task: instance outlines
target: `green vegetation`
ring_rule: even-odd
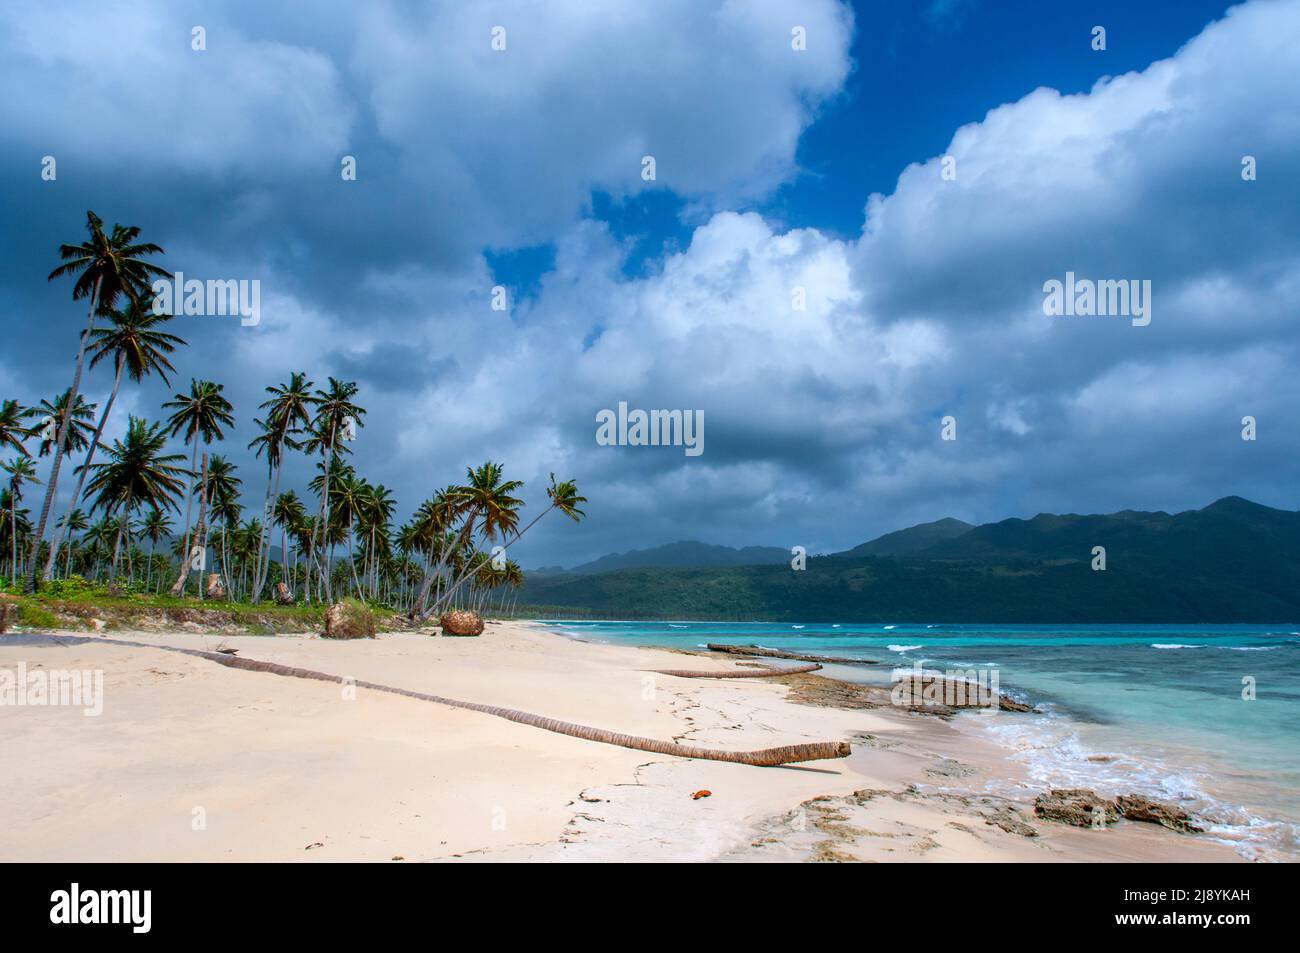
[[[151,279],[169,274],[150,259],[165,253],[132,226],[111,227],[88,211],[86,241],[59,246],[60,263],[48,280],[73,277],[72,298],[88,302],[71,386],[60,395],[28,405],[10,398],[0,402],[0,461],[7,479],[0,489],[0,572],[31,613],[52,612],[58,618],[103,610],[121,620],[152,613],[226,615],[258,626],[321,621],[321,608],[348,596],[423,620],[451,608],[505,611],[523,581],[522,569],[503,552],[554,509],[576,521],[584,516],[576,484],[551,477],[545,509],[521,530],[522,482],[505,479],[503,465],[491,461],[467,469],[467,482],[445,486],[418,507],[408,524],[393,527],[397,503],[389,490],[364,478],[347,458],[366,414],[355,383],[330,377],[321,389],[303,371],[290,372],[286,383],[269,386],[249,449],[266,464],[266,484],[254,498],[261,512],[245,519],[244,481],[227,454],[207,452],[237,427],[236,410],[216,381],[197,379],[163,405],[166,421],[130,416],[124,436],[107,445],[102,438],[124,382],[138,384],[155,375],[168,384],[187,341],[165,330],[173,318],[155,306]],[[305,454],[317,471],[301,498],[293,488],[280,492],[283,463],[292,452]],[[81,396],[83,372],[112,367],[112,385],[102,410]],[[73,494],[48,535],[63,460],[77,457]],[[22,502],[25,488],[46,485],[35,526]],[[44,482],[26,446],[39,437],[38,458],[51,457]],[[183,529],[173,536],[173,520],[184,508]],[[279,529],[279,553],[271,544]],[[193,580],[195,599],[185,598]]]
[[[1300,513],[1273,509],[1231,497],[1196,511],[1177,514],[1124,512],[1106,516],[1046,515],[985,525],[939,541],[916,552],[890,557],[826,556],[808,560],[806,571],[793,571],[789,565],[686,569],[634,569],[590,575],[531,576],[522,595],[527,604],[547,607],[538,615],[612,618],[870,622],[1129,623],[1294,622],[1300,619]],[[1106,571],[1092,569],[1096,545],[1106,548]]]

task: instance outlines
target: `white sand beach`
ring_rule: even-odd
[[[744,661],[578,642],[524,623],[491,624],[481,638],[453,638],[410,632],[341,643],[303,636],[230,636],[115,632],[82,644],[35,648],[0,639],[0,668],[98,669],[104,672],[104,713],[91,718],[75,707],[0,707],[6,767],[0,779],[6,822],[0,829],[0,861],[708,861],[1010,861],[1239,860],[1231,848],[1206,838],[1125,820],[1098,831],[1034,819],[1031,805],[977,796],[986,779],[1014,774],[1019,767],[955,722],[884,709],[847,709],[797,703],[786,684],[766,679],[700,679],[648,674],[654,668],[733,670]],[[734,751],[811,741],[848,740],[854,744],[849,758],[770,768],[657,755],[568,737],[485,714],[359,688],[239,670],[162,649],[166,646],[236,649],[240,656],[518,709],[621,732]],[[123,647],[116,639],[158,644],[159,648]]]

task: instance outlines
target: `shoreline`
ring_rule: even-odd
[[[0,835],[0,860],[506,860],[1241,861],[1235,850],[1204,835],[1178,834],[1153,824],[1121,821],[1100,832],[1036,819],[1031,805],[981,793],[984,782],[1024,776],[1006,752],[952,721],[882,709],[801,704],[788,683],[793,678],[849,686],[818,674],[773,678],[679,678],[650,671],[681,666],[680,652],[585,641],[534,623],[490,623],[483,637],[464,639],[388,632],[375,641],[329,642],[314,636],[200,636],[184,632],[66,633],[89,639],[84,645],[25,649],[0,637],[0,669],[18,664],[103,668],[106,710],[96,719],[62,707],[3,713],[16,767],[0,784],[14,823]],[[478,713],[357,689],[345,699],[339,685],[238,670],[168,651],[110,645],[115,637],[152,644],[235,649],[240,655],[480,703],[505,706],[611,730],[731,751],[816,741],[852,741],[848,759],[766,768],[653,754],[564,736]],[[723,672],[756,660],[695,657],[690,667]]]

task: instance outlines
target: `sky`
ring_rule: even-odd
[[[368,416],[352,448],[359,473],[394,490],[402,519],[434,491],[488,458],[525,483],[526,519],[543,507],[548,474],[575,479],[589,502],[582,525],[548,516],[511,553],[525,566],[576,564],[603,554],[687,539],[835,552],[905,525],[951,516],[975,523],[1042,512],[1181,511],[1233,494],[1295,510],[1300,464],[1300,200],[1300,0],[1054,3],[978,0],[606,3],[320,3],[42,2],[0,8],[0,172],[5,208],[0,267],[0,396],[31,405],[68,387],[84,310],[67,281],[47,282],[59,243],[82,241],[87,208],[165,247],[160,264],[187,277],[260,281],[261,321],[182,314],[169,327],[187,340],[171,381],[125,386],[107,430],[110,438],[197,377],[224,383],[239,424],[221,449],[241,465],[251,515],[265,474],[246,447],[264,389],[297,372],[356,381]],[[703,413],[705,451],[598,443],[597,414],[619,406]],[[1078,278],[1151,282],[1151,318],[1044,314],[1044,284]],[[304,492],[312,461],[291,458],[283,485]],[[102,401],[112,383],[107,366],[87,376],[88,398]],[[1242,417],[1256,418],[1256,440],[1242,440]]]

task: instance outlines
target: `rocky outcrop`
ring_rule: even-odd
[[[978,708],[991,708],[994,693],[991,686],[968,680],[926,674],[919,676],[908,676],[895,679],[891,691],[891,699],[896,706],[940,714],[950,714],[955,710]],[[997,693],[997,706],[1000,711],[1037,713],[1037,709],[1015,700],[1004,694]]]
[[[333,639],[374,638],[376,633],[375,617],[365,605],[355,600],[347,600],[330,606],[325,615],[325,629],[323,637]]]
[[[1204,829],[1194,824],[1191,815],[1181,809],[1134,794],[1118,796],[1115,803],[1121,815],[1128,820],[1156,823],[1175,831],[1186,833],[1201,833]]]
[[[1106,799],[1089,789],[1052,789],[1036,799],[1034,809],[1035,816],[1080,827],[1092,827],[1101,823],[1108,824],[1118,820],[1120,815],[1114,802]]]
[[[480,636],[484,630],[484,623],[482,618],[478,613],[464,610],[455,610],[443,614],[439,621],[444,636]]]
[[[275,597],[277,604],[286,606],[295,604],[295,600],[293,595],[283,581],[276,584]]]
[[[1059,821],[1082,827],[1095,826],[1096,811],[1101,810],[1107,824],[1122,817],[1127,820],[1160,824],[1168,829],[1184,833],[1201,833],[1204,829],[1196,825],[1192,816],[1182,809],[1135,794],[1122,795],[1113,800],[1109,800],[1088,789],[1054,789],[1038,797],[1035,803],[1035,814],[1046,819]]]
[[[206,591],[206,599],[222,601],[226,599],[227,593],[219,574],[215,573],[209,573]]]

